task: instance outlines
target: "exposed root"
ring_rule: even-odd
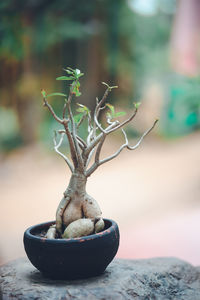
[[[83,174],[78,173],[74,173],[71,178],[68,187],[64,193],[64,196],[61,201],[57,209],[56,216],[56,227],[54,227],[56,233],[53,233],[51,227],[48,231],[47,235],[56,237],[56,234],[60,237],[67,238],[79,237],[99,232],[104,229],[104,222],[101,216],[102,213],[98,204],[95,199],[86,193],[85,188],[86,183],[87,179]]]
[[[52,227],[51,225],[47,232],[45,236],[46,238],[51,239],[55,239],[56,235],[56,225],[52,225]]]
[[[87,194],[86,193],[85,198],[82,204],[82,207],[85,218],[92,218],[90,219],[100,218],[100,217],[102,214],[101,210],[96,200],[89,195]]]
[[[101,218],[95,223],[95,233],[97,233],[103,230],[105,226],[104,220]]]
[[[70,201],[70,202],[66,208],[63,213],[62,220],[64,227],[68,226],[70,224],[75,221],[84,217],[82,210],[81,202],[77,198],[75,194],[72,198],[74,200]]]
[[[62,237],[67,239],[68,238],[75,238],[89,235],[93,233],[94,231],[94,221],[93,221],[90,219],[80,219],[73,222],[66,228]]]
[[[63,214],[66,209],[66,208],[70,202],[71,198],[68,196],[65,197],[65,194],[61,201],[57,209],[56,214],[56,229],[60,235],[61,233],[62,235],[62,230],[63,218]]]

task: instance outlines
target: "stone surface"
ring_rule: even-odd
[[[86,280],[71,281],[51,280],[45,278],[31,265],[27,259],[23,258],[12,262],[0,268],[1,274],[0,280],[1,288],[1,300],[13,299],[28,300],[35,299],[40,300],[53,299],[60,300],[75,299],[94,300],[99,299],[104,300],[117,299],[134,299],[147,300],[162,299],[166,300],[170,299],[175,300],[200,300],[200,268],[196,268],[189,264],[181,260],[174,258],[157,258],[145,260],[125,260],[117,259],[113,261],[102,276],[93,278]]]

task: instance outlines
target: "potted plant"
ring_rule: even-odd
[[[85,105],[77,103],[76,113],[73,112],[72,105],[73,98],[80,96],[80,77],[84,75],[79,69],[65,68],[66,75],[57,78],[57,80],[71,81],[69,95],[58,93],[48,94],[42,89],[43,104],[49,111],[54,119],[63,127],[55,133],[54,140],[54,149],[64,160],[68,166],[72,174],[67,188],[64,193],[56,212],[56,220],[54,221],[33,226],[27,229],[24,234],[24,244],[26,253],[32,264],[46,276],[53,278],[64,278],[69,279],[84,278],[101,274],[112,260],[117,252],[119,244],[119,230],[116,222],[108,219],[103,219],[101,211],[99,206],[95,199],[86,193],[86,184],[87,180],[98,167],[118,156],[123,149],[134,150],[139,146],[143,139],[154,127],[158,120],[142,135],[136,145],[130,147],[128,139],[123,127],[134,119],[138,111],[139,103],[135,103],[133,113],[125,120],[120,122],[118,119],[126,113],[122,112],[115,112],[114,106],[106,102],[107,96],[116,86],[110,86],[103,82],[106,87],[105,92],[101,100],[96,97],[96,104],[93,115]],[[115,153],[104,159],[99,158],[105,140],[109,135],[117,130],[121,130],[125,140],[123,144]],[[52,96],[63,96],[65,100],[62,113],[62,118],[58,116],[47,100]],[[65,137],[67,137],[70,151],[70,159],[59,150]],[[106,116],[106,122],[108,124],[103,127],[99,120],[99,113],[104,110],[107,111]],[[87,138],[83,139],[79,134],[79,128],[87,123]]]

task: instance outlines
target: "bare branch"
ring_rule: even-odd
[[[85,168],[87,169],[88,166],[91,160],[95,150],[95,148],[93,148],[89,154],[87,160],[86,158]]]
[[[106,106],[102,107],[103,103],[104,104],[107,97],[109,93],[113,88],[117,88],[117,86],[111,87],[108,85],[102,82],[103,84],[107,86],[107,89],[106,89],[104,94],[101,100],[99,102],[97,97],[96,99],[96,105],[94,113],[94,126],[93,126],[96,133],[96,125],[100,130],[101,132],[105,133],[104,129],[102,127],[98,121],[98,118],[100,110],[104,109],[105,107]]]
[[[76,135],[77,141],[78,139],[79,145],[83,148],[81,149],[85,149],[87,146],[87,144],[85,142],[80,136]],[[66,133],[66,131],[61,129],[61,130],[56,131],[60,134],[63,133],[67,134]]]
[[[87,145],[83,139],[77,135],[76,136],[77,140],[82,150],[86,148],[87,146]]]
[[[69,119],[60,119],[55,113],[52,107],[48,102],[44,96],[43,99],[43,105],[47,107],[56,121],[63,125],[65,129],[68,139],[70,147],[71,156],[75,167],[77,167],[77,163],[76,154],[74,143],[72,139],[72,137],[68,127]]]
[[[103,135],[101,140],[98,146],[95,157],[95,161],[93,165],[91,166],[89,170],[87,170],[86,175],[88,177],[102,164],[114,158],[119,155],[124,148],[128,145],[127,140],[125,137],[126,143],[122,145],[119,149],[119,150],[109,157],[100,161],[99,159],[101,150],[106,137],[106,133],[105,135]],[[123,129],[122,131],[124,133],[125,133]]]
[[[73,117],[72,111],[71,109],[71,105],[70,105],[71,103],[72,93],[70,92],[67,103],[68,108],[69,116],[72,126],[72,137],[74,144],[75,148],[75,152],[78,164],[77,167],[81,168],[83,171],[84,165],[84,163],[81,155],[79,146],[76,136],[76,132],[75,123]]]
[[[88,114],[88,132],[87,141],[87,145],[89,145],[94,138],[95,137],[96,129],[93,128],[91,120],[91,116],[89,112]]]
[[[66,99],[65,102],[63,109],[63,118],[64,120],[65,116],[67,106]]]
[[[85,150],[84,155],[85,156],[87,157],[92,149],[99,143],[104,133],[100,133],[88,146]],[[105,134],[107,135],[109,134],[109,130],[111,129],[118,124],[118,121],[115,121],[104,130],[106,130]]]
[[[97,113],[99,113],[99,110],[103,104],[104,104],[106,99],[108,95],[111,90],[112,89],[107,88],[104,93],[103,97],[102,98],[99,102],[98,101],[96,107],[97,109]]]
[[[66,131],[61,129],[56,131],[60,134],[65,133],[66,133]]]
[[[64,119],[63,121],[63,125],[64,125],[67,137],[69,142],[71,155],[72,160],[75,168],[77,167],[77,162],[76,151],[73,139],[72,138],[71,132],[70,131],[68,127],[69,119]]]
[[[125,142],[115,153],[108,157],[102,160],[99,160],[99,156],[102,145],[104,141],[103,138],[99,144],[100,150],[99,150],[96,158],[94,163],[86,173],[87,177],[88,177],[101,165],[115,158],[121,153],[124,148],[126,148],[130,150],[134,150],[137,148],[138,148],[145,136],[149,134],[153,129],[158,121],[159,120],[155,120],[153,124],[141,137],[137,143],[137,144],[131,147],[129,144],[127,136],[124,130],[122,129],[125,139]],[[105,136],[106,138],[106,135]]]
[[[128,145],[127,148],[127,149],[131,150],[135,150],[141,143],[145,136],[147,136],[153,129],[158,121],[158,119],[156,119],[153,124],[141,137],[136,145],[132,146],[132,147]]]
[[[112,155],[100,161],[99,160],[98,166],[102,165],[102,164],[107,162],[117,157],[122,151],[122,150],[128,146],[128,140],[126,134],[124,130],[122,130],[123,133],[125,137],[125,143]]]
[[[99,163],[100,153],[104,142],[106,138],[106,134],[103,134],[102,138],[97,148],[95,156],[95,163],[99,164],[97,163]]]
[[[59,148],[62,144],[64,138],[65,132],[61,134],[61,137],[59,143],[57,144],[56,140],[56,136],[54,136],[53,140],[54,144],[54,148],[57,153],[63,158],[68,165],[72,173],[73,171],[73,167],[69,159],[62,153],[58,150]]]
[[[100,123],[98,122],[97,113],[95,113],[94,116],[94,120],[96,125],[102,133],[105,133],[106,132],[102,127]]]
[[[63,124],[63,120],[58,117],[54,111],[52,107],[48,102],[46,99],[47,98],[43,98],[43,106],[46,106],[49,110],[56,121],[62,124]]]
[[[86,117],[86,114],[84,114],[81,118],[77,125],[77,129],[78,129]]]

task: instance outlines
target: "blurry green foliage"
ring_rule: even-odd
[[[68,65],[80,67],[86,75],[84,79],[81,99],[91,110],[95,102],[95,96],[101,95],[103,91],[100,82],[105,80],[111,84],[119,85],[118,93],[113,93],[109,101],[111,105],[116,101],[124,101],[123,105],[132,106],[134,99],[140,99],[147,81],[153,78],[161,80],[165,78],[165,74],[169,71],[168,55],[169,41],[172,26],[173,14],[166,13],[162,10],[158,10],[156,14],[152,16],[139,15],[132,10],[125,0],[81,0],[77,1],[69,0],[19,0],[1,0],[0,5],[0,59],[2,67],[0,73],[1,87],[7,89],[7,98],[5,92],[3,99],[4,105],[17,107],[18,120],[23,117],[24,113],[19,113],[27,102],[37,101],[36,97],[27,96],[23,99],[23,91],[18,95],[18,86],[25,69],[34,74],[33,78],[37,79],[40,87],[47,89],[47,95],[58,90],[67,94],[68,90],[64,89],[66,81],[62,80],[58,82],[52,82],[50,78],[54,78],[59,69]],[[48,113],[44,112],[39,123],[33,120],[32,124],[38,124],[40,138],[44,139],[48,136],[49,128],[54,125]],[[63,106],[62,98],[52,104],[57,112]],[[75,90],[78,96],[80,87],[76,86]],[[194,120],[195,116],[191,114],[188,120]],[[42,111],[42,105],[38,102],[37,106],[41,106],[38,110]],[[21,135],[24,135],[20,127]]]
[[[186,134],[200,128],[200,78],[189,78],[182,76],[177,75],[172,77],[166,88],[167,92],[165,96],[167,101],[166,100],[165,110],[161,119],[162,133],[168,136],[176,136]]]
[[[22,140],[19,133],[19,129],[17,119],[15,113],[10,109],[2,108],[1,106],[0,111],[0,150],[8,151],[21,145],[22,144]]]
[[[49,0],[22,0],[18,1],[14,0],[2,0],[0,6],[0,16],[1,20],[0,29],[1,44],[0,51],[0,55],[6,55],[15,56],[16,59],[23,59],[24,53],[22,35],[31,36],[32,39],[31,46],[32,51],[38,54],[43,53],[50,47],[67,39],[77,39],[84,38],[88,35],[87,24],[86,24],[88,20],[94,12],[98,1],[89,1],[79,0],[79,5],[74,1],[67,1],[59,0],[55,1]]]

